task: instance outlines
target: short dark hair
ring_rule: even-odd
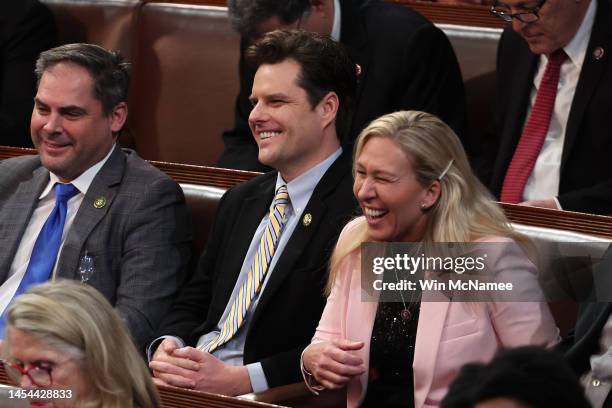
[[[277,30],[266,34],[246,51],[247,62],[256,68],[264,64],[276,64],[288,60],[294,60],[299,64],[301,69],[297,79],[297,84],[306,91],[312,109],[330,92],[334,92],[339,98],[339,107],[336,119],[336,127],[339,139],[349,128],[351,120],[352,106],[355,95],[357,80],[356,67],[341,44],[334,42],[329,36],[300,30],[282,31]]]
[[[265,20],[275,16],[284,24],[291,24],[310,9],[310,0],[228,0],[228,6],[230,17],[233,27],[243,35],[249,37],[255,32],[258,24]]]
[[[105,115],[109,115],[119,103],[127,101],[127,97],[129,85],[129,65],[117,51],[109,51],[97,45],[81,43],[75,43],[61,46],[42,52],[36,62],[35,73],[39,82],[45,70],[46,70],[61,62],[69,62],[79,65],[88,70],[93,79],[93,96],[100,101]]]
[[[479,403],[498,398],[506,398],[526,404],[533,408],[549,408],[566,406],[576,408],[586,408],[590,406],[577,379],[560,354],[539,347],[529,346],[499,351],[490,363],[486,364],[474,363],[463,366],[458,376],[451,385],[447,394],[441,404],[440,408],[472,408]]]

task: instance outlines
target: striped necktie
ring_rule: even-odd
[[[282,185],[277,189],[264,232],[261,237],[258,248],[246,277],[238,292],[236,297],[232,300],[230,312],[222,325],[220,333],[209,342],[199,348],[205,351],[212,352],[232,338],[243,324],[250,305],[259,292],[267,272],[270,263],[275,253],[276,246],[285,223],[285,211],[289,201],[289,197],[286,185]]]
[[[548,131],[555,103],[561,66],[567,57],[566,53],[561,49],[550,55],[545,71],[536,95],[535,101],[505,176],[501,194],[501,202],[518,203],[523,201],[523,192],[528,179],[532,172]]]

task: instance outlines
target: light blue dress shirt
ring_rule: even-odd
[[[285,247],[302,216],[304,210],[315,188],[327,170],[342,153],[341,147],[326,159],[287,184],[278,173],[275,190],[286,183],[290,202],[285,211],[286,221],[260,291],[254,298],[246,315],[242,326],[233,338],[211,353],[217,358],[230,365],[243,365],[243,354],[246,336],[254,311],[278,260],[281,256]],[[238,277],[228,303],[214,331],[202,335],[197,342],[197,347],[205,345],[218,335],[222,326],[230,311],[232,303],[240,288],[246,279],[268,220],[268,212],[262,219],[254,234],[243,263]],[[261,363],[257,362],[246,365],[249,375],[253,392],[262,392],[269,388]],[[163,336],[153,342],[151,346],[156,346],[159,340],[163,338],[174,338],[180,346],[184,346],[184,342],[179,338],[172,336]],[[150,360],[152,351],[150,346],[148,354]]]

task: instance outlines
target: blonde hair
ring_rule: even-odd
[[[150,374],[142,358],[134,345],[125,325],[105,298],[95,288],[72,281],[56,281],[35,286],[19,297],[9,306],[7,314],[8,327],[16,328],[32,336],[40,342],[56,350],[70,355],[79,361],[91,391],[92,399],[85,401],[77,401],[79,407],[159,407],[160,403],[156,388],[151,379]]]
[[[426,112],[414,111],[399,111],[381,117],[371,122],[360,134],[356,142],[354,154],[354,164],[360,155],[366,143],[373,137],[384,137],[396,141],[413,162],[413,167],[417,180],[423,187],[427,187],[437,180],[440,184],[440,196],[436,203],[427,210],[428,220],[423,242],[470,242],[487,235],[510,237],[520,242],[524,242],[525,238],[512,229],[501,207],[495,202],[493,197],[477,178],[471,169],[467,156],[459,139],[450,127],[437,117]],[[330,260],[330,274],[327,287],[328,295],[336,278],[340,262],[350,253],[360,247],[361,243],[372,239],[368,235],[368,227],[364,217],[354,221],[354,227],[339,240]]]

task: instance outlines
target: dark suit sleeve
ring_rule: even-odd
[[[561,194],[557,197],[563,210],[574,211],[598,214],[610,214],[612,207],[612,180],[608,180],[603,182],[584,188],[571,191]]]
[[[12,4],[20,0],[15,0],[8,3],[3,9],[4,16],[0,17],[0,32],[3,32],[0,43],[0,144],[26,147],[31,146],[29,131],[29,125],[36,85],[36,79],[34,73],[35,62],[41,52],[52,47],[56,43],[55,24],[51,12],[43,5],[37,2],[29,6]],[[27,6],[27,10],[22,9]]]
[[[148,185],[138,204],[131,215],[125,227],[121,266],[121,272],[115,305],[116,309],[129,326],[137,344],[142,347],[152,336],[162,318],[170,308],[172,299],[184,277],[184,272],[189,258],[191,243],[191,233],[190,218],[183,194],[179,186],[167,177],[157,179]]]
[[[415,109],[425,111],[438,116],[453,129],[461,139],[468,153],[471,148],[466,137],[466,102],[462,78],[455,54],[449,41],[441,30],[430,24],[424,24],[417,29],[411,37],[406,39],[407,44],[404,49],[403,59],[407,68],[403,75],[404,81],[397,106],[403,109]]]
[[[219,167],[229,168],[243,170],[258,171],[265,172],[271,169],[258,162],[258,149],[248,124],[248,118],[252,108],[249,98],[252,88],[254,75],[255,71],[247,64],[244,58],[244,52],[248,46],[247,41],[242,37],[240,48],[239,74],[240,82],[240,90],[236,99],[234,117],[234,125],[233,129],[223,132],[223,137],[225,148],[218,163]]]
[[[229,191],[221,198],[218,211],[213,223],[205,249],[200,258],[196,269],[193,275],[183,286],[173,304],[170,312],[162,321],[156,337],[164,335],[178,336],[190,345],[194,339],[194,330],[206,321],[213,294],[213,290],[215,275],[215,266],[217,262],[217,258],[221,250],[223,224],[228,222],[226,200]]]

